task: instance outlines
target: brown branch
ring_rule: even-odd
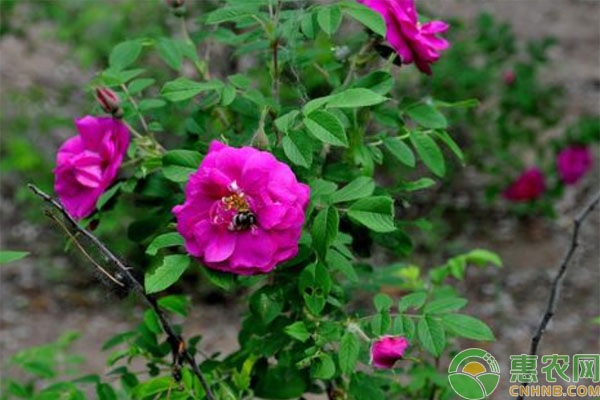
[[[78,233],[88,238],[102,254],[120,270],[113,278],[113,281],[118,281],[122,286],[129,287],[135,291],[153,310],[157,315],[163,330],[167,336],[167,342],[170,344],[173,356],[172,374],[176,381],[181,381],[181,376],[179,371],[183,362],[187,363],[198,378],[206,394],[206,399],[211,400],[216,400],[202,372],[198,366],[192,354],[188,351],[184,340],[181,336],[176,334],[173,327],[159,306],[155,297],[146,293],[143,284],[135,278],[133,274],[130,272],[131,268],[127,266],[95,236],[91,232],[79,225],[63,206],[47,194],[32,184],[27,184],[30,190],[49,204],[64,216],[64,217]]]
[[[529,355],[537,355],[539,344],[549,322],[554,315],[559,297],[559,292],[570,262],[576,250],[579,246],[579,234],[581,225],[599,203],[600,201],[600,192],[598,192],[583,210],[574,218],[573,222],[574,226],[571,238],[571,243],[569,248],[564,257],[564,258],[552,283],[549,299],[542,319],[531,341],[530,351]],[[521,386],[526,387],[528,383],[524,382]],[[522,400],[524,396],[519,396],[517,400]]]

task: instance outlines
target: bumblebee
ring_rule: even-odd
[[[256,225],[256,216],[253,212],[249,211],[240,211],[233,217],[229,227],[230,230],[240,231],[243,230],[248,230]]]

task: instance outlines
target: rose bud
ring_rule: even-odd
[[[373,342],[370,353],[371,353],[371,364],[376,368],[385,369],[389,369],[393,368],[395,363],[403,357],[405,352],[409,345],[408,340],[404,337],[385,336]]]
[[[112,114],[116,118],[121,118],[123,114],[123,111],[120,105],[120,100],[117,94],[112,90],[105,87],[96,88],[95,92],[95,96],[102,109],[106,112]]]
[[[510,70],[506,70],[503,74],[503,79],[504,83],[508,86],[512,86],[515,83],[516,79],[516,75],[514,71]]]

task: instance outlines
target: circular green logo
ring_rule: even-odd
[[[448,369],[448,378],[451,386],[458,395],[468,400],[481,400],[492,394],[498,385],[500,377],[500,371],[499,366],[495,358],[489,352],[476,348],[472,348],[461,351],[453,358]]]

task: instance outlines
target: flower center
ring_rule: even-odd
[[[256,215],[251,211],[250,201],[234,180],[228,187],[231,193],[229,196],[225,196],[214,203],[209,212],[211,223],[215,225],[226,225],[230,231],[239,231],[251,229],[256,225]]]

